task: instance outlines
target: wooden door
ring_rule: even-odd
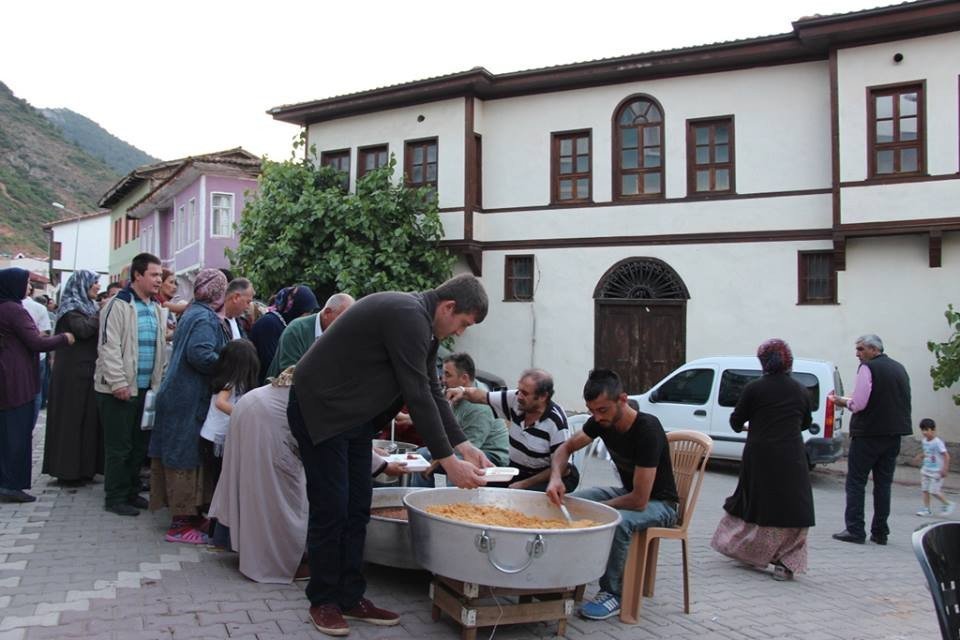
[[[642,393],[677,367],[685,362],[685,301],[661,301],[597,300],[595,324],[595,366],[599,368],[611,368],[619,374],[628,394]]]

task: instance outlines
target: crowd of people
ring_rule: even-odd
[[[536,367],[522,372],[514,389],[490,390],[477,386],[475,360],[467,353],[453,353],[437,362],[439,342],[485,320],[488,298],[479,279],[464,274],[422,293],[375,293],[356,301],[346,293],[333,294],[322,307],[308,285],[282,287],[263,308],[250,281],[213,268],[197,272],[189,302],[178,297],[178,279],[146,252],[133,258],[128,286],[101,293],[97,274],[80,269],[69,277],[55,312],[29,298],[28,271],[0,269],[0,501],[35,501],[30,493],[32,433],[42,402],[43,354],[52,362],[43,471],[65,484],[82,484],[103,473],[105,511],[124,517],[167,507],[172,518],[164,538],[171,543],[218,545],[238,552],[241,572],[255,581],[285,583],[304,578],[312,623],[328,635],[347,635],[352,620],[392,626],[400,617],[366,599],[362,563],[374,476],[406,473],[371,445],[384,426],[400,416],[425,444],[419,452],[433,464],[411,484],[430,487],[443,475],[444,483],[467,489],[487,485],[485,467],[511,466],[519,472],[505,487],[539,491],[559,505],[567,494],[608,504],[621,514],[599,594],[580,609],[584,618],[603,619],[619,614],[625,560],[634,531],[676,524],[679,501],[666,434],[660,422],[630,403],[616,371],[591,370],[582,393],[591,418],[572,435],[564,409],[555,401],[552,374]],[[710,544],[719,552],[787,581],[807,569],[807,531],[815,524],[813,497],[801,432],[811,425],[810,395],[791,375],[793,355],[785,341],[771,338],[757,349],[763,376],[746,386],[729,420],[735,432],[748,431],[739,480]],[[853,395],[832,400],[853,411],[845,530],[833,536],[840,541],[864,543],[863,490],[869,473],[874,479],[873,543],[887,543],[891,476],[902,436],[910,433],[910,386],[903,367],[885,355],[879,337],[867,334],[855,342],[861,365]],[[602,439],[619,473],[622,486],[582,488],[571,456],[597,438]],[[925,422],[924,514],[929,514],[929,496],[941,500],[943,514],[953,510],[940,489],[950,461],[931,421]]]

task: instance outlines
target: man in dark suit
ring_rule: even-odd
[[[310,616],[316,628],[329,635],[347,635],[351,619],[387,626],[399,623],[399,615],[376,607],[364,595],[366,584],[361,572],[366,528],[371,500],[371,441],[375,433],[406,404],[421,436],[453,485],[470,489],[485,484],[482,467],[492,466],[483,453],[466,439],[440,389],[435,366],[439,340],[457,335],[486,317],[488,300],[480,280],[470,275],[460,275],[447,281],[435,289],[419,293],[382,292],[370,295],[356,302],[314,343],[297,365],[287,413],[293,435],[297,438],[306,473],[310,510],[307,546],[311,577],[305,592],[311,603]]]

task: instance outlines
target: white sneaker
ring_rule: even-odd
[[[930,509],[926,507],[919,509],[916,513],[917,516],[926,517],[932,516],[932,513]]]
[[[940,510],[940,514],[946,516],[952,514],[956,507],[956,504],[953,502],[949,502],[942,506]]]

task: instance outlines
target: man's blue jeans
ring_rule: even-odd
[[[600,579],[599,583],[602,590],[620,597],[622,593],[624,566],[633,533],[652,527],[668,527],[676,525],[677,513],[674,504],[656,500],[650,500],[645,509],[641,511],[622,509],[617,510],[622,519],[616,529],[605,573]],[[626,489],[611,487],[597,487],[577,491],[571,496],[601,502],[630,493]]]
[[[371,463],[372,453],[372,439],[377,429],[371,424],[363,424],[316,444],[312,442],[297,403],[295,391],[291,388],[287,414],[292,434],[297,440],[305,471],[309,506],[307,549],[311,577],[305,592],[312,605],[337,604],[343,612],[358,605],[365,592],[366,584],[362,571],[366,529],[369,521],[372,495]]]

